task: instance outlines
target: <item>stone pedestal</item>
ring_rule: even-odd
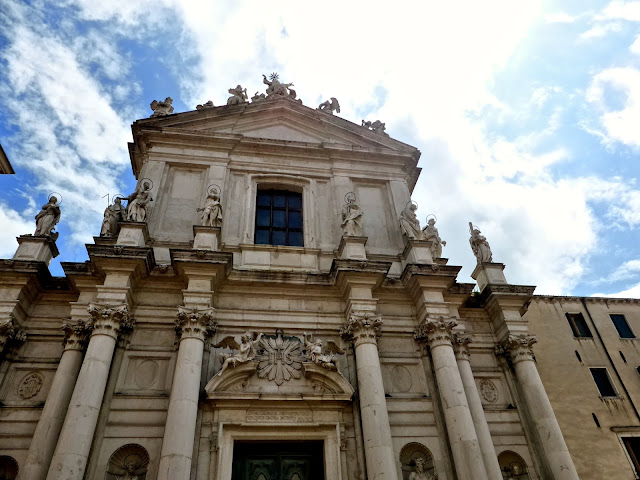
[[[403,254],[407,264],[430,264],[434,263],[432,256],[431,249],[432,242],[407,239],[405,238],[406,245]]]
[[[13,258],[17,260],[23,260],[40,261],[49,265],[51,259],[56,257],[60,254],[54,241],[51,237],[43,236],[23,235],[17,238],[19,246]]]
[[[488,284],[508,284],[503,272],[505,265],[501,263],[485,263],[483,264],[478,264],[470,276],[476,281],[481,292]]]
[[[143,247],[147,245],[149,241],[149,237],[147,224],[144,222],[120,222],[120,231],[117,238],[116,245],[121,246]]]
[[[365,249],[368,237],[352,236],[342,236],[338,251],[338,258],[340,259],[367,260]]]
[[[64,324],[65,335],[65,347],[49,391],[46,402],[32,438],[27,458],[19,476],[20,480],[44,480],[47,474],[74,387],[78,373],[82,365],[83,353],[89,331],[85,323],[81,322],[75,325]]]
[[[220,241],[221,229],[220,227],[200,226],[193,226],[194,238],[193,245],[193,249],[200,250],[219,251],[220,247]]]

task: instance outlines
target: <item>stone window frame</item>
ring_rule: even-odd
[[[565,316],[571,329],[574,338],[581,339],[585,338],[589,339],[593,339],[593,334],[582,312],[577,312],[575,313],[571,312],[565,312]],[[582,320],[587,331],[588,331],[589,335],[583,335],[580,333],[580,329],[574,320],[574,316],[579,316]]]
[[[317,226],[318,216],[316,212],[315,191],[315,181],[311,178],[294,175],[282,174],[251,174],[249,180],[249,189],[245,203],[245,240],[247,244],[255,245],[255,219],[257,212],[257,193],[259,189],[268,189],[285,190],[302,193],[303,240],[303,247],[284,247],[294,249],[317,248]],[[271,246],[276,249],[283,246]],[[264,246],[269,247],[269,245],[259,245]]]
[[[616,433],[619,441],[626,457],[629,463],[634,474],[638,477],[640,477],[640,457],[637,464],[633,458],[631,452],[629,452],[625,443],[623,439],[632,437],[640,439],[640,431],[633,429],[637,431],[626,431],[627,429],[623,427],[613,427],[612,430],[617,432]]]
[[[620,394],[606,366],[590,366],[588,368],[599,394],[600,398],[620,398]],[[593,374],[593,370],[604,370],[606,374],[608,380],[611,387],[614,392],[614,395],[602,395],[602,394]]]
[[[618,334],[620,339],[627,340],[632,340],[637,339],[637,336],[623,313],[609,313],[609,316],[615,329]],[[632,336],[628,337],[623,337],[616,324],[613,319],[613,316],[618,316],[622,317],[623,320]]]

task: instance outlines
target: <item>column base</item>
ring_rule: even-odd
[[[431,251],[432,241],[413,240],[405,238],[406,245],[403,254],[407,264],[430,264],[434,263]]]
[[[19,246],[13,258],[17,260],[23,260],[40,261],[49,265],[51,259],[56,257],[60,254],[54,241],[52,238],[45,236],[20,235],[17,239]]]
[[[149,236],[147,224],[144,222],[120,222],[120,231],[117,238],[116,245],[121,246],[125,246],[144,247],[149,241]]]
[[[199,226],[195,226],[194,224],[193,229],[194,234],[193,249],[198,250],[219,251],[220,249],[221,227]]]
[[[480,292],[489,284],[508,284],[503,272],[505,265],[501,263],[485,263],[483,264],[478,264],[470,276],[477,281]]]
[[[369,237],[355,236],[342,236],[338,251],[338,259],[344,259],[367,260],[365,248],[368,238]]]

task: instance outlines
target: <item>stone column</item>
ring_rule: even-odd
[[[476,432],[452,345],[452,328],[458,324],[453,318],[427,316],[417,329],[415,335],[416,341],[425,341],[429,343],[438,389],[442,402],[443,410],[458,480],[488,480]]]
[[[373,313],[352,313],[349,317],[347,324],[340,333],[353,342],[355,353],[364,447],[368,479],[373,480],[383,479],[388,480],[397,480],[396,464],[391,439],[391,434],[377,343],[382,324],[381,316]]]
[[[118,336],[122,332],[132,330],[134,320],[130,318],[126,304],[115,306],[91,304],[88,309],[91,318],[93,330],[71,399],[63,426],[47,476],[47,480],[82,480],[83,478],[110,370],[112,358]]]
[[[18,476],[18,480],[45,480],[61,429],[78,374],[82,364],[83,353],[91,326],[83,321],[78,321],[75,325],[63,324],[62,328],[65,332],[64,349],[44,407],[32,438],[27,458]]]
[[[540,439],[541,444],[553,475],[553,480],[578,480],[578,475],[545,390],[535,364],[531,347],[537,340],[535,336],[521,335],[515,336],[511,335],[498,347],[498,353],[506,353],[510,358],[514,368],[517,381],[522,391],[525,403]]]
[[[458,367],[471,414],[488,477],[490,480],[502,480],[502,475],[501,471],[481,400],[470,365],[468,345],[471,341],[470,336],[458,335],[454,335],[453,341],[455,354]]]
[[[191,475],[191,467],[196,426],[204,344],[205,337],[215,331],[215,325],[212,308],[200,309],[188,309],[180,307],[176,323],[181,336],[164,434],[158,472],[157,480],[189,480]]]

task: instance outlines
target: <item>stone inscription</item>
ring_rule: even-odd
[[[246,415],[246,421],[253,423],[309,423],[313,421],[313,416],[311,411],[282,411],[261,410],[257,411],[248,411]]]

